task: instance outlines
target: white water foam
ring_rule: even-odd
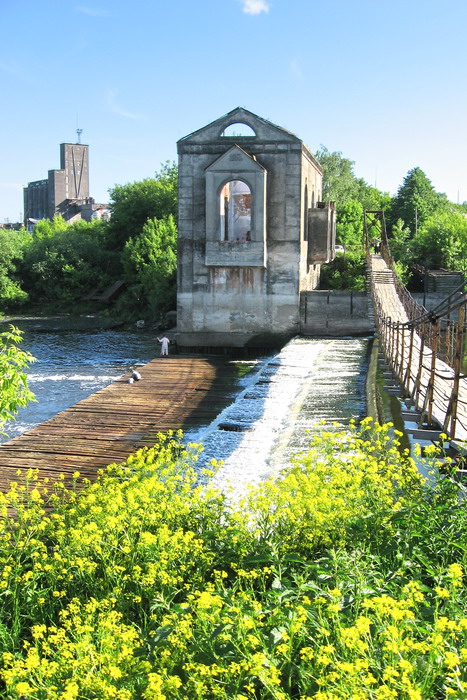
[[[253,377],[232,405],[225,409],[208,427],[185,436],[189,440],[202,442],[205,447],[199,463],[206,467],[212,459],[224,462],[212,482],[224,491],[232,489],[236,498],[245,492],[249,485],[255,485],[283,468],[290,461],[291,453],[297,451],[297,424],[303,441],[298,441],[298,449],[305,449],[310,436],[305,432],[323,428],[321,421],[328,425],[337,420],[342,425],[362,414],[363,406],[359,383],[368,340],[355,339],[343,340],[310,340],[297,338],[291,341],[278,355],[269,359]],[[349,404],[346,411],[336,417],[336,404]]]

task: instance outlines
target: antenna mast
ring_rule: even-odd
[[[76,131],[78,138],[78,139],[77,143],[80,144],[81,142],[81,135],[83,131],[83,129],[77,128]]]

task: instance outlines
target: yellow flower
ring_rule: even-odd
[[[30,694],[33,690],[29,683],[25,682],[20,682],[16,684],[15,689],[19,696],[22,696]]]
[[[435,589],[434,589],[438,597],[442,599],[446,599],[450,597],[450,595],[449,591],[445,588],[436,585]]]

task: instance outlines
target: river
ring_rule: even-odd
[[[0,436],[0,443],[23,433],[109,384],[127,372],[132,366],[148,363],[157,353],[155,335],[143,330],[102,330],[88,329],[81,319],[64,323],[62,319],[29,319],[12,319],[12,323],[25,333],[20,348],[28,351],[37,359],[28,369],[28,384],[37,399],[26,407],[20,409],[16,419],[5,426],[6,436]],[[8,326],[8,322],[1,322],[0,329],[5,330]]]
[[[368,338],[330,339],[309,339],[295,338],[279,352],[266,357],[252,359],[250,372],[238,380],[232,403],[211,423],[186,434],[187,440],[204,443],[204,452],[200,464],[208,463],[212,459],[222,460],[224,464],[218,476],[219,481],[232,481],[243,484],[256,482],[284,466],[293,453],[306,449],[311,434],[316,430],[337,425],[345,427],[351,419],[357,419],[366,414],[364,382],[367,370],[369,342]],[[17,420],[5,426],[9,437],[2,437],[3,441],[21,434],[110,383],[127,372],[131,367],[148,362],[159,352],[153,333],[143,330],[88,330],[66,327],[53,328],[42,320],[28,319],[14,322],[25,333],[22,347],[32,353],[37,359],[28,372],[28,384],[38,400],[19,410]]]

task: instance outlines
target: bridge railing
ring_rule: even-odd
[[[382,346],[388,362],[410,404],[420,410],[419,426],[431,426],[436,422],[452,439],[459,434],[462,440],[467,440],[467,377],[464,373],[467,364],[465,356],[467,294],[465,282],[430,311],[416,302],[399,279],[387,238],[383,212],[367,212],[379,219],[380,243],[379,247],[387,268],[385,283],[392,282],[401,306],[396,319],[390,316],[385,302],[384,285],[378,285],[378,279],[372,271],[372,260],[368,220],[365,211],[365,239],[371,291],[375,314],[375,321]]]

